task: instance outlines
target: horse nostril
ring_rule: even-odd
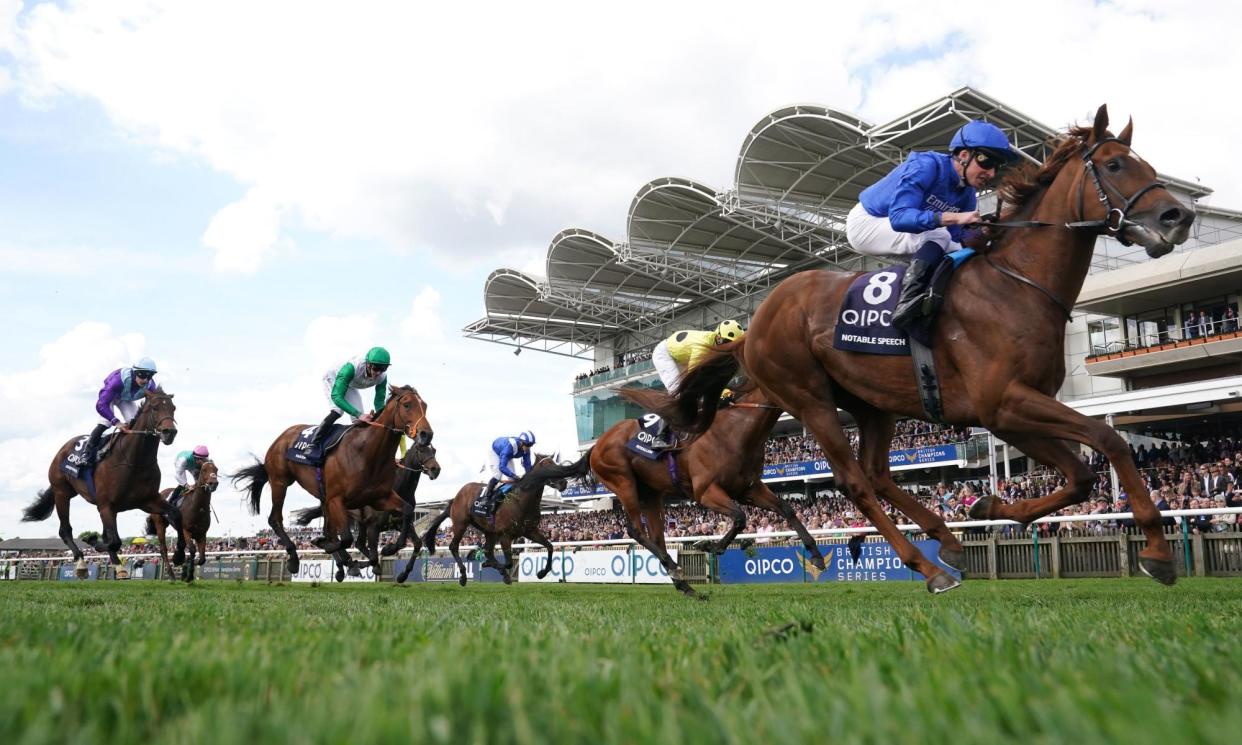
[[[1160,221],[1164,224],[1170,226],[1178,225],[1184,222],[1186,217],[1189,213],[1176,206],[1167,210],[1161,214]]]

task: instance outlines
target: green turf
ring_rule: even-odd
[[[0,742],[159,743],[395,742],[432,743],[786,743],[1093,742],[1236,743],[1242,728],[1242,581],[1198,579],[1167,588],[1138,580],[970,582],[947,596],[928,596],[920,583],[712,587],[708,602],[686,600],[664,587],[445,585],[320,587],[213,581],[189,587],[148,582],[0,583]]]

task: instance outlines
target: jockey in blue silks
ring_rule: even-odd
[[[999,128],[988,122],[972,120],[957,130],[950,143],[950,153],[912,152],[906,160],[878,182],[864,190],[847,218],[846,233],[851,246],[860,253],[872,256],[910,258],[892,324],[903,328],[925,314],[924,304],[934,270],[948,253],[961,249],[963,226],[978,222],[977,190],[991,186],[1002,166],[1020,157]]]
[[[524,473],[531,469],[531,449],[537,440],[532,431],[525,431],[516,437],[499,437],[492,442],[487,459],[481,471],[489,479],[483,497],[488,506],[488,513],[494,512],[496,487],[501,481],[514,482],[520,477],[512,470],[511,462],[521,457]]]

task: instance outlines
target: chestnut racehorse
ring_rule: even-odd
[[[397,473],[395,455],[401,436],[407,435],[422,445],[432,442],[433,430],[427,419],[427,405],[413,387],[390,387],[388,400],[372,421],[358,420],[329,454],[321,468],[322,490],[314,467],[288,460],[286,453],[301,432],[313,425],[299,424],[287,428],[270,446],[262,462],[241,470],[232,477],[234,485],[248,490],[251,514],[258,515],[263,484],[271,482],[272,506],[268,522],[288,554],[287,565],[290,573],[296,573],[299,563],[296,546],[286,533],[283,523],[283,507],[288,487],[295,482],[323,503],[325,519],[324,535],[314,542],[326,553],[335,554],[341,566],[351,563],[346,550],[354,542],[348,526],[347,510],[367,506],[386,511],[402,511],[403,501],[392,491]],[[412,513],[406,513],[405,521],[412,520]]]
[[[992,497],[980,500],[971,509],[972,518],[1001,518],[1026,523],[1089,497],[1095,477],[1064,441],[1083,443],[1104,455],[1116,469],[1147,542],[1140,554],[1140,569],[1165,585],[1175,581],[1171,550],[1161,530],[1160,518],[1124,440],[1104,422],[1082,415],[1054,398],[1065,377],[1065,325],[1088,272],[1096,239],[1103,233],[1144,247],[1151,258],[1162,256],[1187,239],[1195,214],[1160,183],[1153,168],[1131,152],[1132,122],[1115,137],[1109,134],[1107,110],[1101,105],[1092,127],[1076,127],[1060,138],[1052,155],[1040,168],[1025,167],[1005,177],[999,192],[1006,206],[1002,220],[1038,221],[1042,226],[1029,229],[991,229],[997,237],[984,255],[964,264],[954,276],[932,338],[947,424],[982,425],[1032,458],[1061,472],[1068,485],[1046,496],[1006,504]],[[676,397],[654,408],[676,426],[700,432],[710,424],[719,392],[741,363],[772,401],[803,422],[815,435],[841,487],[910,567],[925,575],[930,591],[950,590],[958,582],[920,554],[886,516],[876,496],[885,498],[941,543],[941,551],[960,552],[960,545],[939,519],[897,486],[889,472],[888,453],[896,415],[927,418],[909,358],[877,356],[835,350],[832,342],[840,304],[856,274],[809,270],[784,280],[761,304],[744,339],[719,348],[722,353],[689,372]],[[851,411],[861,428],[860,459],[854,459],[836,408]]]
[[[211,496],[218,487],[218,469],[212,460],[206,460],[201,466],[193,489],[187,490],[178,507],[181,520],[181,527],[177,534],[176,548],[173,557],[173,563],[182,566],[182,579],[186,582],[194,581],[195,567],[206,563],[206,537],[211,525]],[[155,535],[158,539],[162,555],[167,555],[166,536],[167,523],[161,515],[152,515],[147,521],[147,533]],[[171,496],[173,488],[162,490],[160,497],[166,500]],[[169,580],[177,580],[170,566],[166,565],[170,575]],[[188,546],[188,562],[185,554]]]
[[[349,518],[358,528],[358,548],[366,556],[378,575],[380,553],[378,546],[380,534],[405,516],[406,511],[413,511],[416,505],[415,494],[421,475],[425,472],[432,481],[440,475],[441,467],[436,459],[436,449],[432,444],[420,445],[415,443],[398,463],[394,491],[403,501],[402,511],[398,513],[382,511],[369,507],[348,511]],[[383,557],[395,554],[412,538],[415,543],[413,553],[417,554],[421,546],[418,535],[412,531],[412,520],[406,524],[411,526],[409,533],[401,533],[395,541],[386,545],[382,552]],[[295,521],[298,525],[305,526],[322,517],[323,509],[321,505],[301,510],[295,513]],[[359,565],[352,561],[349,568],[351,574],[356,574]]]
[[[675,453],[678,483],[674,484],[666,458],[652,460],[630,451],[626,444],[639,431],[639,420],[622,420],[605,432],[592,448],[591,465],[594,476],[615,494],[625,511],[627,534],[660,559],[677,589],[688,595],[695,594],[666,549],[664,539],[664,502],[682,496],[733,520],[728,533],[712,548],[712,553],[721,554],[746,526],[746,516],[738,503],[755,506],[779,514],[799,534],[812,562],[822,571],[825,562],[816,543],[789,504],[775,495],[761,480],[764,457],[764,443],[783,411],[768,403],[761,390],[753,386],[732,403],[723,405],[709,429]],[[628,397],[633,389],[620,389],[620,395]]]
[[[146,391],[144,401],[131,424],[117,429],[106,457],[94,467],[94,495],[84,479],[71,477],[61,470],[61,465],[80,440],[78,436],[65,443],[57,452],[49,466],[48,475],[50,487],[40,492],[37,499],[24,510],[23,521],[39,521],[47,518],[55,508],[60,520],[59,535],[78,561],[84,556],[75,542],[69,519],[70,500],[78,494],[97,507],[103,527],[101,542],[107,549],[112,565],[120,564],[118,552],[122,545],[116,525],[117,513],[139,508],[149,513],[165,515],[174,526],[181,522],[159,494],[160,471],[156,461],[159,443],[171,444],[177,434],[173,396],[159,391]],[[171,566],[165,549],[163,557],[166,566]]]
[[[551,570],[553,554],[552,543],[540,529],[540,512],[544,487],[550,484],[562,492],[567,486],[567,479],[584,479],[590,481],[590,450],[575,463],[562,466],[549,457],[540,457],[512,487],[491,518],[480,517],[471,513],[471,506],[485,485],[476,481],[463,485],[449,504],[432,522],[425,531],[422,543],[427,548],[429,556],[434,554],[436,533],[440,524],[451,515],[452,531],[449,549],[459,568],[459,583],[464,587],[467,583],[466,569],[458,553],[462,536],[471,525],[483,534],[485,559],[483,566],[498,569],[507,585],[512,581],[514,568],[512,540],[524,536],[544,547],[547,552],[546,565],[537,573],[540,580]],[[503,566],[498,563],[492,553],[498,538],[507,563]],[[396,581],[403,582],[414,565],[417,551]]]

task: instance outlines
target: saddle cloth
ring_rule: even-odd
[[[101,436],[94,461],[89,464],[85,462],[85,451],[89,435],[81,435],[62,463],[60,467],[63,472],[73,478],[81,478],[86,471],[93,470],[98,463],[102,462],[108,453],[113,442],[113,431]]]
[[[658,414],[649,413],[638,419],[639,425],[639,430],[626,444],[627,449],[643,457],[654,460],[660,458],[665,452],[676,444],[675,439],[669,436],[671,432],[664,421]]]
[[[494,497],[494,502],[485,499],[486,489],[485,483],[473,502],[471,508],[471,513],[480,517],[491,517],[493,513],[492,504],[500,504],[512,489],[515,484],[509,483],[504,483],[497,486]]]
[[[318,429],[317,425],[306,428],[301,431],[293,444],[286,452],[287,459],[297,463],[312,466],[321,466],[328,452],[340,442],[345,432],[350,429],[350,425],[334,424],[332,429],[324,440],[321,447],[312,449],[311,440]]]

